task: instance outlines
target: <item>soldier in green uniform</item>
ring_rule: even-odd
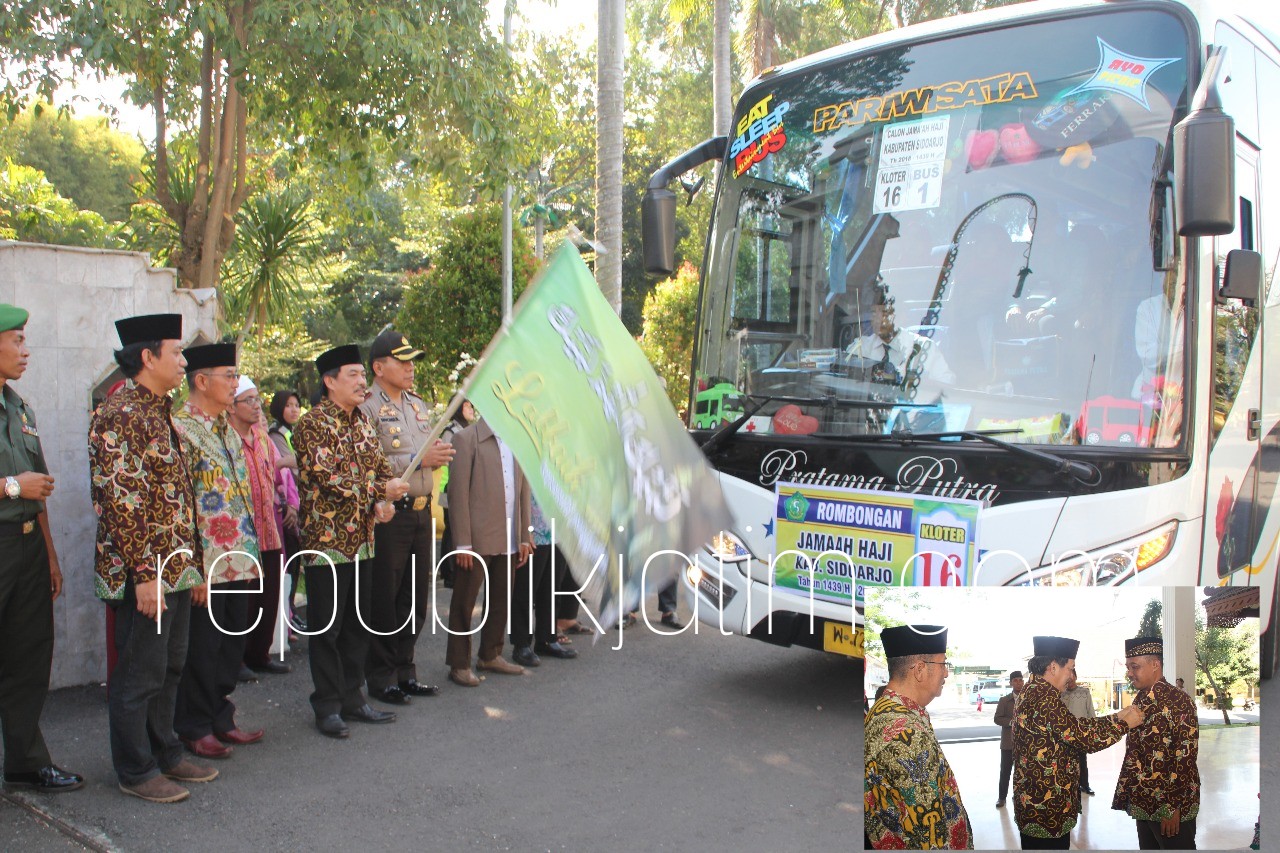
[[[0,476],[4,490],[0,498],[0,722],[4,752],[3,772],[4,786],[50,792],[70,791],[83,787],[83,777],[66,772],[53,764],[40,730],[39,720],[48,690],[54,640],[53,603],[62,590],[62,577],[45,510],[45,500],[53,491],[54,479],[49,476],[33,411],[9,384],[24,374],[30,353],[24,341],[28,311],[0,303]]]
[[[407,704],[412,696],[437,695],[439,687],[418,682],[414,660],[415,644],[428,613],[432,574],[434,539],[431,508],[432,470],[448,463],[455,453],[451,445],[437,439],[426,453],[420,466],[406,478],[411,486],[408,494],[394,503],[396,511],[391,521],[375,526],[372,595],[372,628],[376,631],[370,644],[365,672],[370,695],[389,704]],[[361,407],[376,429],[381,447],[395,475],[399,477],[430,436],[432,421],[430,406],[412,391],[416,361],[424,357],[423,351],[413,348],[401,333],[387,329],[376,338],[369,349],[370,367],[374,380],[371,393]]]

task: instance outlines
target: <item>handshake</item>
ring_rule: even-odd
[[[1145,720],[1145,715],[1136,704],[1133,704],[1123,709],[1116,715],[1119,720],[1124,722],[1131,730],[1143,724]]]

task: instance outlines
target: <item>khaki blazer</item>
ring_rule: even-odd
[[[450,465],[450,474],[447,488],[453,541],[460,547],[469,545],[472,551],[483,556],[508,554],[504,484],[501,455],[496,437],[486,421],[482,419],[457,433],[453,441],[456,454]],[[534,543],[529,528],[531,524],[531,489],[517,462],[515,466],[516,510],[518,517],[514,526],[520,537],[512,543],[510,553],[514,553],[521,542]]]

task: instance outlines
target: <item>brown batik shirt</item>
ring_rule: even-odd
[[[192,481],[172,419],[171,400],[131,381],[125,387],[102,403],[92,417],[88,437],[92,500],[98,517],[95,564],[97,597],[108,600],[124,598],[126,584],[155,583],[158,570],[164,593],[186,590],[203,583],[201,546],[196,526]]]
[[[374,504],[384,498],[387,483],[393,475],[370,419],[357,407],[348,414],[339,406],[326,398],[300,418],[291,436],[298,459],[301,537],[301,548],[322,553],[336,564],[371,558],[373,554]],[[307,563],[323,564],[323,560],[309,554]]]
[[[1178,810],[1180,822],[1197,817],[1200,797],[1200,780],[1197,763],[1198,753],[1198,718],[1192,697],[1161,678],[1149,691],[1142,692],[1135,701],[1146,716],[1144,724],[1127,735],[1125,756],[1111,807],[1140,820],[1162,821],[1172,816],[1174,809]]]
[[[1080,811],[1079,752],[1097,752],[1119,742],[1129,729],[1113,715],[1094,719],[1080,719],[1071,714],[1056,688],[1040,676],[1032,675],[1015,704],[1015,722],[1013,726],[1015,819],[1020,831],[1029,836],[1040,838],[1059,838],[1072,831]]]

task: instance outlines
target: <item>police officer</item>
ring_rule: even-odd
[[[431,506],[432,470],[448,463],[455,453],[450,445],[437,439],[426,453],[419,468],[408,477],[410,493],[395,503],[396,513],[389,522],[375,526],[372,596],[372,627],[376,632],[394,632],[387,636],[373,635],[366,666],[366,677],[370,696],[392,704],[407,704],[412,696],[437,695],[439,687],[418,682],[414,659],[415,642],[427,616],[431,580],[433,535]],[[424,357],[423,351],[413,348],[401,333],[388,329],[377,336],[370,349],[370,366],[374,380],[371,394],[361,407],[377,428],[380,443],[396,476],[400,475],[427,440],[432,424],[430,406],[412,391],[415,372],[414,363]]]
[[[0,728],[3,734],[3,778],[5,786],[48,792],[72,791],[83,786],[83,778],[54,766],[40,731],[39,720],[48,690],[54,639],[52,603],[61,593],[62,577],[43,502],[55,488],[43,455],[34,413],[8,383],[19,379],[25,371],[30,354],[24,339],[28,311],[0,303],[0,482],[4,486],[0,499]]]

